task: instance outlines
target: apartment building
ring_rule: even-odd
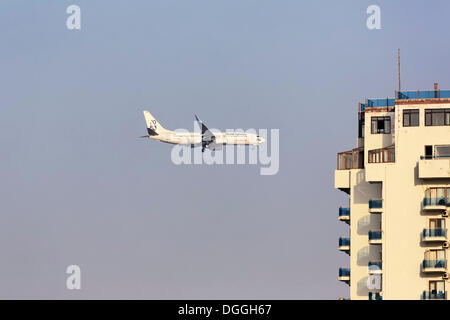
[[[338,240],[338,249],[349,256],[349,265],[339,269],[338,279],[348,284],[350,289],[350,299],[448,299],[449,274],[447,259],[449,243],[447,226],[450,209],[450,90],[439,90],[436,83],[433,91],[405,91],[395,92],[395,98],[367,99],[358,105],[358,135],[355,149],[338,153],[335,174],[335,187],[349,195],[348,205],[339,208],[339,219],[349,225],[349,233]]]

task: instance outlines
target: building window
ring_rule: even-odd
[[[446,158],[450,158],[450,145],[435,145],[434,148],[433,147],[432,145],[425,145],[425,155],[420,157],[422,159],[427,159]],[[434,152],[433,153],[433,148],[434,150]]]
[[[425,145],[425,159],[432,159],[433,157],[433,146],[431,145]]]
[[[359,113],[358,118],[358,137],[360,138],[364,138],[364,134],[365,118],[365,113]]]
[[[349,169],[353,169],[364,168],[364,150],[361,148],[356,148],[354,149],[349,151],[343,152],[337,154],[337,168],[338,170]]]
[[[438,250],[432,249],[430,250],[425,252],[424,260],[426,260],[436,262],[432,264],[434,268],[439,267],[445,267],[446,256],[445,251],[446,250],[440,249],[436,249]]]
[[[445,219],[441,218],[434,218],[429,220],[429,228],[430,230],[437,229],[445,229]]]
[[[425,109],[425,125],[428,126],[441,126],[450,125],[450,109]]]
[[[437,158],[450,158],[450,145],[436,145],[434,148],[434,157]]]
[[[403,125],[404,127],[419,126],[419,110],[417,109],[406,109],[404,110],[403,111]]]
[[[391,121],[390,116],[385,116],[381,117],[371,117],[371,133],[374,134],[390,134],[391,132]]]
[[[388,147],[379,149],[369,150],[368,153],[368,162],[371,163],[388,163],[395,162],[395,146],[393,145]]]
[[[428,188],[425,192],[425,196],[423,204],[425,206],[443,206],[450,205],[450,188],[438,187],[434,188]]]

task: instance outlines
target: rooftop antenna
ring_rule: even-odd
[[[401,82],[400,67],[400,47],[398,50],[398,90],[400,93],[401,89]]]

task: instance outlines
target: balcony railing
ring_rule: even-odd
[[[369,209],[378,209],[382,208],[382,200],[369,200]]]
[[[339,277],[350,277],[350,268],[339,268]]]
[[[382,297],[380,293],[369,292],[368,297],[369,300],[382,300]]]
[[[368,272],[370,275],[375,274],[381,274],[382,272],[382,262],[380,261],[369,261],[368,266]]]
[[[423,238],[442,237],[446,237],[447,233],[447,231],[446,229],[438,228],[435,228],[431,229],[424,229],[422,233]]]
[[[339,210],[339,217],[349,217],[350,215],[350,208],[347,207],[347,208],[340,207]]]
[[[445,197],[438,197],[436,198],[424,198],[423,201],[423,205],[424,207],[431,206],[446,206],[448,205]]]
[[[440,159],[449,159],[450,157],[450,155],[421,155],[420,158],[421,160],[425,160]]]
[[[368,235],[369,241],[372,240],[381,240],[382,238],[382,232],[380,231],[369,231]]]
[[[382,262],[380,261],[369,261],[368,265],[369,271],[369,272],[372,271],[381,271],[382,269]]]
[[[337,153],[337,169],[340,170],[356,169],[360,169],[364,168],[364,149],[362,148],[356,148],[348,151]]]
[[[366,108],[386,107],[394,107],[395,105],[395,99],[387,98],[383,98],[379,99],[367,99],[367,101],[365,105]]]
[[[439,300],[446,299],[446,292],[442,291],[423,291],[422,295],[422,299],[425,300]]]
[[[339,240],[339,247],[348,246],[350,246],[350,238],[342,237],[340,237]]]
[[[368,151],[368,155],[369,159],[368,160],[369,163],[391,163],[395,162],[395,146],[393,145],[388,147],[378,149],[370,150]]]
[[[444,260],[423,260],[422,265],[423,269],[437,269],[446,268],[446,261]]]
[[[415,99],[433,99],[450,98],[450,90],[436,90],[422,91],[418,90],[416,91],[401,91],[397,92],[396,97],[398,100]]]

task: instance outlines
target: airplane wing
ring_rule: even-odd
[[[195,115],[195,118],[201,129],[203,139],[202,140],[208,143],[212,142],[215,140],[215,136],[206,126],[198,117],[199,116]]]
[[[195,115],[195,118],[201,129],[202,137],[202,153],[206,147],[207,146],[210,144],[215,142],[216,138],[215,136],[206,126],[198,117],[199,116]]]

